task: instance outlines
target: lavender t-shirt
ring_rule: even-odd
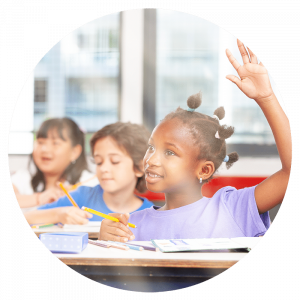
[[[194,203],[175,209],[164,211],[158,211],[155,206],[131,214],[129,221],[138,227],[130,230],[134,233],[136,241],[149,241],[150,239],[191,238],[222,238],[245,237],[253,237],[262,235],[266,232],[270,225],[269,212],[259,215],[254,194],[255,187],[246,188],[237,190],[229,186],[221,189],[211,198],[204,197]]]

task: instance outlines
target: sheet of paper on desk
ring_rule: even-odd
[[[240,244],[228,238],[209,238],[207,239],[179,239],[151,240],[153,244],[157,247],[163,252],[171,252],[190,251],[213,250],[222,250],[245,249],[249,248]]]
[[[80,228],[78,229],[85,227],[100,227],[101,223],[101,221],[90,221],[86,224],[82,225],[78,225],[66,224],[64,225],[64,229],[73,229]]]
[[[261,239],[261,237],[240,237],[238,238],[231,238],[231,240],[245,247],[247,247],[252,250],[259,242]]]

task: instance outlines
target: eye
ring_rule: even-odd
[[[44,144],[44,140],[39,139],[38,138],[37,143],[40,145]]]
[[[111,163],[115,165],[120,163],[120,161],[112,161]]]
[[[154,151],[154,146],[153,146],[149,144],[148,147],[149,152],[150,151]]]
[[[98,166],[100,166],[102,163],[102,161],[98,162],[100,161],[95,161],[95,159],[93,158],[91,158],[91,162],[97,165]]]
[[[175,155],[175,153],[169,150],[167,150],[166,149],[165,154],[169,156]]]

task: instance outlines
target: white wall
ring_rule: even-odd
[[[143,34],[144,26],[143,24],[144,20],[144,11],[140,9],[138,10],[122,11],[122,22],[121,26],[122,30],[121,55],[121,71],[122,69],[121,78],[121,121],[142,124],[143,120],[142,112],[143,106],[143,44],[144,38]]]

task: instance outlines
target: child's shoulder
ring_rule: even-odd
[[[11,174],[11,178],[20,178],[24,180],[28,179],[26,180],[30,179],[29,180],[31,179],[31,175],[29,171],[30,170],[24,169],[20,169],[16,171]]]
[[[215,200],[224,201],[228,201],[232,199],[236,199],[236,200],[244,198],[254,198],[254,191],[256,186],[241,188],[243,189],[236,189],[235,187],[229,186],[227,186],[220,189],[213,195],[211,199]]]
[[[256,186],[247,187],[240,189],[238,189],[232,186],[225,186],[221,188],[212,196],[212,198],[214,197],[227,196],[227,197],[231,195],[245,193],[252,193],[254,190]]]
[[[147,208],[149,208],[153,206],[153,203],[146,198],[142,197],[138,197],[142,200],[143,200],[143,204],[141,206],[138,210],[139,212],[139,210],[143,210]]]
[[[71,194],[78,194],[87,196],[91,197],[95,195],[99,195],[99,193],[103,193],[103,190],[99,184],[97,185],[92,187],[88,186],[82,186],[78,187],[75,191],[71,192]]]

